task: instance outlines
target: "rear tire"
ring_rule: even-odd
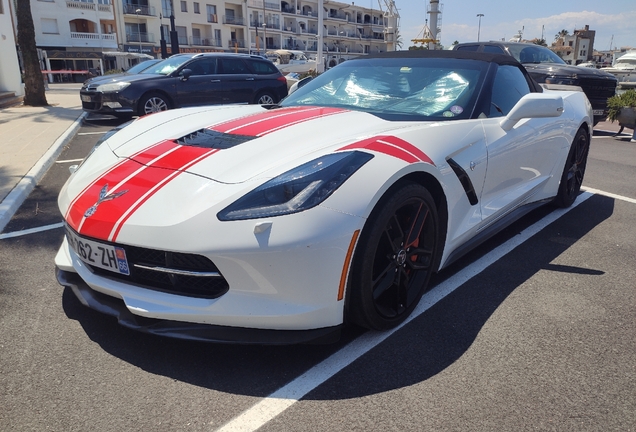
[[[567,157],[559,186],[558,192],[553,202],[557,207],[567,207],[571,206],[578,196],[584,177],[590,145],[588,135],[584,129],[579,129],[573,141]]]
[[[426,290],[437,259],[439,235],[439,220],[434,200],[426,188],[418,184],[408,182],[390,190],[376,206],[366,224],[355,252],[350,277],[348,307],[349,320],[363,327],[379,330],[385,330],[397,326],[409,316]]]
[[[255,99],[255,104],[265,105],[269,105],[277,103],[277,101],[274,95],[273,95],[269,92],[260,92]]]

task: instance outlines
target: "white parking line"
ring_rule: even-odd
[[[591,192],[583,192],[571,207],[554,211],[478,260],[466,267],[425,294],[416,308],[404,323],[394,329],[382,332],[370,331],[357,338],[341,349],[303,374],[239,415],[217,430],[219,432],[255,431],[290,407],[311,391],[379,344],[412,320],[420,315],[479,273],[574,208],[592,196]]]
[[[52,224],[44,226],[28,229],[1,234],[0,235],[0,240],[10,238],[18,237],[30,234],[46,231],[63,227],[65,225],[62,223],[55,223],[57,224]]]
[[[592,188],[586,187],[582,187],[581,189],[587,192],[604,196],[624,201],[631,203],[636,204],[636,199],[631,198],[615,194]]]

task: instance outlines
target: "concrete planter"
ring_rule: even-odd
[[[636,107],[622,107],[616,119],[621,127],[621,131],[625,127],[633,129],[633,134],[630,142],[636,142]]]
[[[617,117],[617,120],[621,126],[633,129],[636,127],[636,107],[622,107]]]

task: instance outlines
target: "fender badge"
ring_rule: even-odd
[[[83,216],[86,218],[91,217],[96,211],[98,206],[103,202],[112,200],[117,198],[123,195],[129,191],[126,190],[110,194],[108,194],[108,184],[105,184],[100,192],[98,201],[94,205],[87,209]]]

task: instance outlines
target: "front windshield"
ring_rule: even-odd
[[[522,45],[510,45],[508,48],[510,52],[515,58],[518,61],[523,64],[529,64],[548,63],[565,64],[565,62],[557,55],[549,49],[541,46],[530,44],[526,46]]]
[[[173,72],[192,58],[188,56],[173,56],[162,61],[142,71],[141,74],[157,74],[168,75]]]
[[[437,119],[470,118],[477,96],[477,89],[481,87],[488,65],[486,62],[473,60],[426,58],[377,58],[354,60],[343,63],[319,76],[283,100],[280,106],[322,106],[337,107],[368,112],[389,119]]]
[[[158,63],[158,61],[156,60],[148,60],[137,64],[128,69],[126,72],[130,74],[136,74],[146,69],[154,64]]]

